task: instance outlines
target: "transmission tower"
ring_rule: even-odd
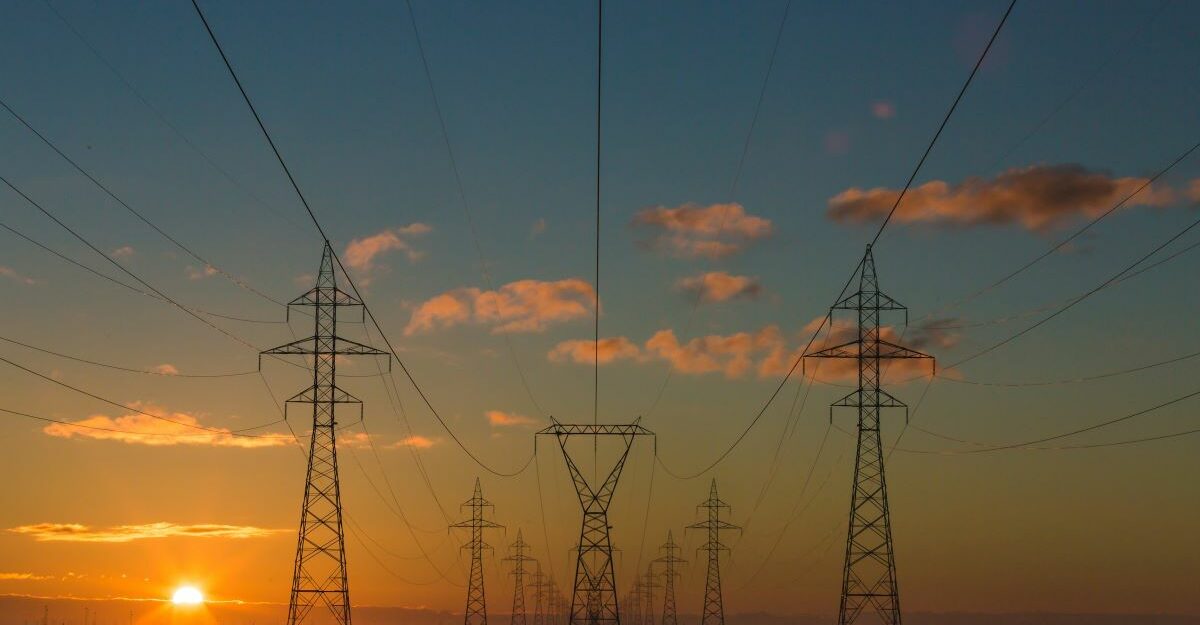
[[[494,507],[491,502],[483,498],[479,479],[476,478],[472,497],[461,505],[461,508],[470,508],[470,518],[448,526],[452,529],[470,529],[470,541],[462,545],[462,549],[469,549],[471,553],[471,565],[464,619],[464,625],[487,625],[487,614],[483,572],[483,551],[492,549],[483,539],[483,530],[488,529],[496,529],[504,527],[484,517],[485,509]]]
[[[620,625],[620,616],[608,512],[616,486],[636,437],[654,435],[636,422],[629,424],[564,424],[554,421],[552,425],[538,432],[538,435],[553,435],[559,444],[574,484],[583,513],[569,617],[569,625]],[[617,438],[622,442],[621,452],[601,483],[593,485],[573,459],[568,449],[568,442],[573,437],[591,437],[594,449],[598,449],[599,437]],[[601,475],[599,457],[597,453],[596,460],[597,475]]]
[[[705,520],[688,526],[688,529],[699,529],[707,531],[707,540],[697,551],[707,551],[707,571],[704,604],[701,625],[724,625],[724,615],[719,554],[729,549],[720,541],[720,531],[725,530],[740,530],[740,527],[720,519],[722,509],[728,511],[731,507],[718,497],[715,477],[711,483],[709,497],[697,507],[705,512]]]
[[[510,621],[511,625],[526,625],[526,616],[524,578],[526,573],[525,566],[526,562],[536,562],[536,560],[525,553],[529,546],[523,539],[522,532],[519,528],[516,540],[509,548],[509,555],[503,561],[513,562],[514,592]],[[535,615],[535,625],[541,625],[536,622]]]
[[[532,575],[532,582],[530,585],[534,592],[534,625],[547,625],[546,612],[547,599],[546,590],[548,587],[548,583],[539,563],[535,563],[535,572]]]
[[[885,311],[908,311],[905,307],[879,290],[871,244],[868,245],[859,268],[859,290],[836,303],[830,311],[831,318],[836,310],[857,312],[857,338],[848,342],[811,353],[805,357],[851,359],[858,360],[858,389],[831,404],[830,415],[836,407],[856,408],[858,412],[858,437],[839,617],[839,625],[853,624],[867,608],[871,608],[879,621],[887,625],[900,625],[901,617],[880,430],[880,413],[883,408],[905,408],[907,421],[907,405],[881,389],[881,361],[897,359],[931,359],[929,355],[889,342],[881,337],[880,316]]]
[[[654,618],[654,605],[655,589],[664,587],[657,580],[653,570],[653,560],[648,566],[643,578],[643,606],[641,610],[642,616],[641,625],[655,625]]]
[[[262,352],[269,355],[299,355],[312,357],[312,385],[289,399],[286,405],[311,404],[312,427],[304,493],[288,615],[288,625],[303,624],[315,606],[322,605],[329,609],[337,625],[351,625],[351,608],[347,578],[338,465],[335,437],[337,428],[336,407],[340,404],[357,404],[361,419],[362,402],[336,385],[337,357],[352,355],[389,356],[388,352],[337,336],[338,310],[343,307],[362,306],[360,301],[337,287],[331,246],[326,241],[315,287],[289,303],[288,310],[293,306],[311,307],[314,324],[314,335]]]
[[[662,564],[664,568],[664,601],[661,625],[678,625],[675,592],[675,581],[680,575],[677,569],[679,565],[686,563],[686,560],[680,557],[681,548],[673,539],[673,534],[669,529],[666,542],[660,548],[661,555],[652,562]]]
[[[549,595],[547,612],[545,625],[562,625],[565,605],[561,592],[553,576],[548,577],[548,591]]]

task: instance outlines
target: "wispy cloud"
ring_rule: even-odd
[[[524,280],[508,283],[495,290],[483,290],[476,288],[463,288],[441,294],[426,301],[416,307],[404,332],[408,336],[470,322],[491,327],[492,333],[527,332],[541,332],[550,325],[590,316],[596,304],[595,292],[589,282],[576,278],[554,281]]]
[[[971,177],[955,185],[936,179],[909,190],[893,218],[898,222],[963,227],[987,225],[1016,225],[1031,231],[1046,231],[1062,225],[1075,218],[1092,218],[1104,212],[1147,182],[1145,177],[1114,177],[1106,173],[1090,171],[1079,165],[1038,165],[1008,170],[990,179]],[[883,219],[895,203],[900,190],[885,188],[850,188],[829,199],[827,215],[836,222],[861,223]],[[1175,201],[1175,192],[1163,185],[1150,185],[1129,200],[1124,207],[1167,205]]]
[[[40,542],[69,542],[124,543],[141,540],[177,537],[243,539],[267,537],[291,530],[283,529],[268,529],[259,527],[217,524],[178,524],[167,521],[136,525],[121,525],[103,528],[97,528],[81,524],[67,523],[41,523],[8,528],[9,532],[29,536]]]
[[[163,418],[157,419],[144,414],[134,413],[116,417],[98,414],[65,424],[55,423],[45,426],[42,432],[53,437],[116,441],[121,443],[154,446],[167,446],[182,445],[251,448],[278,447],[295,443],[291,437],[277,434],[265,434],[255,437],[235,436],[231,430],[224,428],[197,429],[190,426],[203,426],[196,417],[185,413],[168,411],[160,407],[142,402],[134,402],[133,407]]]
[[[690,203],[674,207],[657,206],[639,211],[634,218],[632,224],[651,233],[651,238],[643,243],[648,248],[678,257],[716,259],[738,253],[751,243],[770,236],[773,232],[773,223],[768,219],[748,214],[742,205],[736,203],[716,204],[705,206]]]
[[[598,341],[588,340],[569,340],[560,342],[553,347],[548,354],[548,359],[553,362],[563,363],[568,362],[580,364],[594,364],[598,360],[600,364],[606,364],[621,360],[639,360],[642,356],[640,347],[629,339],[625,337],[605,337]]]
[[[412,435],[401,439],[390,446],[396,448],[407,447],[421,449],[427,449],[437,445],[440,440],[420,435]]]
[[[890,119],[894,117],[897,112],[893,103],[887,100],[880,100],[872,103],[871,109],[872,111],[872,115],[878,119]]]
[[[547,226],[547,221],[543,218],[539,218],[533,222],[530,231],[530,239],[535,238],[545,233]]]
[[[218,274],[218,269],[207,264],[204,268],[198,268],[191,266],[187,266],[185,269],[187,276],[189,280],[200,280],[214,276]]]
[[[29,573],[0,572],[0,581],[33,581],[55,579],[57,579],[51,576],[46,576]]]
[[[491,410],[484,413],[491,427],[508,427],[533,426],[537,424],[537,420],[523,415],[496,410]]]
[[[128,258],[133,256],[136,254],[136,250],[132,246],[126,245],[117,248],[111,251],[110,255],[115,258]]]
[[[762,292],[762,286],[757,278],[732,274],[722,271],[715,271],[684,278],[677,282],[676,288],[687,293],[703,302],[713,303],[726,301],[737,298],[753,299],[758,297]]]
[[[0,265],[0,276],[21,284],[28,285],[33,285],[37,283],[37,281],[24,275],[9,267]]]
[[[424,257],[424,252],[413,249],[411,239],[427,234],[432,231],[432,227],[423,223],[413,223],[402,227],[386,229],[371,235],[352,240],[347,246],[342,257],[348,267],[362,273],[361,282],[368,283],[377,269],[376,259],[387,252],[402,251],[410,262],[414,262]]]

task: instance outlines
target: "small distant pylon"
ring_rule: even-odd
[[[643,578],[643,592],[642,625],[655,625],[654,608],[655,589],[663,587],[658,582],[654,573],[653,568],[654,563],[652,561],[648,566]]]
[[[497,529],[503,526],[483,517],[485,509],[494,507],[492,503],[482,497],[480,480],[476,477],[473,496],[460,507],[471,509],[471,515],[469,519],[450,525],[450,529],[469,529],[472,537],[462,548],[471,550],[471,566],[464,620],[464,625],[487,625],[487,613],[482,561],[483,551],[493,549],[483,539],[483,530],[488,529]]]
[[[533,590],[534,594],[534,614],[533,625],[548,625],[547,614],[547,595],[546,591],[549,585],[546,580],[546,576],[542,570],[540,563],[536,563],[530,586]]]
[[[742,530],[739,526],[721,520],[721,511],[730,509],[729,505],[718,498],[716,481],[714,477],[711,483],[709,498],[697,507],[706,511],[706,520],[688,526],[689,529],[701,529],[707,531],[707,540],[698,550],[707,551],[707,571],[704,604],[701,625],[724,625],[724,613],[719,554],[729,549],[720,540],[720,531],[725,530]]]
[[[663,564],[664,588],[664,601],[661,625],[678,625],[675,591],[675,581],[680,575],[677,567],[687,562],[680,556],[681,548],[673,539],[673,534],[669,529],[666,542],[660,548],[661,555],[651,563]]]
[[[900,625],[901,617],[880,430],[880,414],[884,408],[905,408],[907,417],[907,406],[881,388],[881,361],[896,359],[931,359],[929,355],[889,342],[881,337],[881,311],[908,311],[905,307],[879,290],[872,249],[869,244],[858,269],[860,282],[858,291],[843,298],[832,307],[830,315],[836,310],[854,311],[857,315],[857,336],[854,340],[805,355],[805,357],[852,359],[858,362],[858,388],[831,405],[830,418],[835,407],[856,407],[858,436],[850,516],[838,624],[843,625],[854,623],[866,608],[872,608],[877,619],[885,625]]]
[[[526,552],[530,546],[523,539],[522,531],[518,529],[516,541],[509,547],[509,555],[502,560],[513,563],[514,591],[510,622],[511,625],[526,625],[525,589],[524,580],[526,574],[525,565],[529,562],[537,562],[534,558],[530,557]],[[539,625],[535,620],[535,625]]]
[[[312,356],[312,385],[286,401],[288,406],[297,403],[311,405],[312,427],[304,493],[288,613],[288,625],[299,625],[305,622],[314,607],[323,606],[328,609],[337,625],[351,625],[351,608],[346,569],[343,521],[336,442],[337,406],[356,403],[361,410],[361,401],[337,386],[337,365],[345,355],[389,356],[389,353],[339,336],[336,328],[341,308],[363,306],[359,299],[337,288],[333,250],[326,241],[315,287],[288,303],[289,317],[292,306],[312,307],[314,335],[261,352],[270,355]]]

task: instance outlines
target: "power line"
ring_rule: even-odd
[[[62,353],[36,346],[0,335],[0,340],[12,344],[49,355],[86,364],[120,371],[166,377],[195,378],[220,378],[237,377],[255,374],[258,370],[251,370],[225,373],[205,374],[196,374],[132,368],[92,360]]]
[[[197,145],[156,106],[111,62],[103,54],[67,17],[52,4],[51,0],[43,0],[44,4],[98,61],[107,68],[112,75],[127,88],[134,97],[189,148],[199,156],[215,171],[261,206],[279,217],[298,230],[302,230],[301,226],[285,214],[263,200],[251,190],[240,182]]]
[[[69,156],[0,98],[0,107],[4,108],[7,112],[95,186],[149,227],[200,263],[211,268],[240,288],[256,295],[276,305],[285,305],[280,301],[256,289],[244,281],[209,261],[168,233],[131,206]]]
[[[490,473],[502,477],[514,477],[527,469],[533,460],[534,455],[531,451],[529,459],[516,471],[500,471],[484,462],[472,451],[462,441],[432,404],[428,396],[417,382],[389,339],[359,290],[352,277],[346,269],[338,255],[333,252],[332,257],[344,275],[356,298],[363,303],[363,309],[393,357],[426,406],[460,449],[479,466]],[[199,5],[197,0],[190,0],[208,35],[268,144],[315,227],[325,243],[329,245],[329,238],[302,191],[249,96],[236,73]]]
[[[67,421],[4,408],[0,408],[0,412],[39,421],[67,426],[73,428],[121,434],[127,434],[141,436],[148,436],[175,439],[192,439],[197,435],[185,435],[172,433],[139,431],[105,427]],[[258,429],[279,423],[283,420],[277,420],[251,429]],[[239,435],[225,430],[220,430],[221,433],[245,437],[249,435]],[[280,436],[270,436],[270,438],[287,438]],[[170,421],[179,425],[186,425],[178,422]]]
[[[1113,283],[1162,250],[1200,224],[1200,218],[1192,222],[1187,226],[1141,257],[1104,281],[1099,285],[1062,306],[1049,315],[1013,334],[977,352],[950,365],[945,369],[951,369],[976,359],[1016,340],[1037,328],[1049,322]],[[1192,149],[1200,147],[1198,142]]]
[[[943,119],[939,127],[917,163],[887,216],[872,239],[872,245],[877,242],[898,207],[903,200],[915,179],[976,75],[1015,6],[1017,0],[1012,0],[996,27],[986,46]],[[699,471],[684,476],[672,471],[659,460],[660,464],[667,473],[678,479],[692,479],[706,473],[725,459],[745,438],[760,420],[777,397],[803,359],[802,355],[796,359],[786,374],[747,426],[716,459]],[[824,316],[820,325],[813,332],[801,354],[807,353],[823,328],[829,321],[829,316]],[[842,288],[835,302],[843,297],[862,264],[860,260]],[[659,458],[656,449],[655,458]]]
[[[474,221],[444,116],[437,93],[411,0],[405,0],[417,48],[441,131],[459,198],[480,265],[482,276],[489,290],[496,290]],[[524,370],[517,355],[509,333],[501,333],[519,379],[528,398],[538,412],[543,416],[547,414],[535,397],[533,393]],[[501,307],[497,299],[495,305],[498,314]]]
[[[1200,396],[1200,389],[1140,410],[1088,426],[1057,434],[1020,442],[980,447],[975,449],[954,451],[945,451],[902,449],[896,449],[908,453],[938,455],[969,455],[1019,449],[1040,449],[1037,445],[1075,436],[1084,433],[1104,428],[1119,423],[1126,422],[1188,400]],[[1200,430],[1188,430],[1183,432],[1124,441],[1063,447],[1045,448],[1048,450],[1086,448],[1132,444],[1188,435]],[[920,431],[933,434],[925,429]]]
[[[143,290],[116,279],[74,259],[42,243],[4,223],[0,223],[1,228],[46,252],[64,261],[88,272],[95,276],[144,296],[160,301],[170,303],[169,301],[156,294]],[[190,310],[203,315],[235,321],[263,324],[280,324],[286,322],[277,320],[256,319],[227,315],[189,306]]]
[[[49,382],[107,404],[178,426],[207,432],[238,437],[268,439],[282,437],[274,435],[257,435],[245,434],[244,432],[260,429],[279,422],[275,421],[260,425],[234,430],[215,428],[178,421],[128,405],[115,401],[33,370],[0,355],[0,361]]]

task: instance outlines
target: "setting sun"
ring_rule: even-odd
[[[181,586],[175,590],[172,596],[172,603],[179,605],[195,605],[203,603],[203,596],[199,589],[193,586]]]

